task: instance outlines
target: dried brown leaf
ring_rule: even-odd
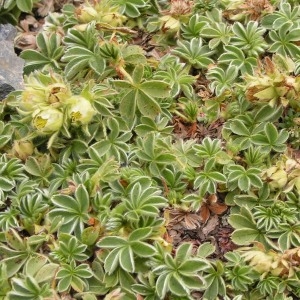
[[[216,215],[215,215],[211,217],[206,224],[202,229],[203,234],[206,236],[211,232],[218,226],[219,222],[218,216]]]
[[[38,8],[37,12],[39,13],[37,14],[43,17],[47,16],[49,13],[54,11],[54,1],[52,0],[45,0],[41,1],[37,4]]]
[[[227,205],[223,203],[216,203],[209,205],[209,207],[210,211],[217,215],[221,215],[223,213],[227,210]]]
[[[207,204],[208,203],[204,203],[201,207],[199,212],[201,219],[203,223],[206,223],[210,216],[210,212],[209,207]]]
[[[37,48],[36,41],[36,35],[31,33],[24,32],[17,36],[14,42],[15,47],[18,49],[24,50],[29,49],[33,49],[33,50]]]

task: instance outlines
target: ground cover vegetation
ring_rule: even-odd
[[[24,90],[12,92],[0,105],[0,300],[70,299],[94,300],[98,299],[153,300],[166,299],[287,300],[300,299],[300,48],[300,2],[291,0],[272,1],[250,0],[171,0],[105,0],[75,1],[1,0],[0,20],[19,26],[19,34],[15,40],[17,50],[26,63],[24,70]]]

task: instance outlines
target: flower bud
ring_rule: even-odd
[[[45,94],[46,93],[42,90],[35,89],[28,87],[22,92],[21,96],[21,100],[19,106],[19,110],[21,114],[26,114],[31,113],[36,110],[37,107],[42,107],[40,106],[46,105]]]
[[[254,269],[261,274],[270,271],[272,264],[274,260],[272,256],[259,251],[255,251],[258,253],[252,259],[250,265],[253,266]]]
[[[126,17],[116,12],[114,13],[110,13],[106,14],[101,17],[101,22],[106,23],[113,27],[115,27],[122,26],[122,25],[127,19]]]
[[[92,21],[97,19],[98,15],[98,14],[97,10],[90,6],[83,6],[77,9],[76,9],[75,13],[77,18],[80,23],[88,23]]]
[[[55,83],[50,85],[49,85],[46,90],[47,90],[47,100],[48,104],[59,106],[67,99],[71,96],[71,92],[70,90],[65,84],[61,83]]]
[[[96,112],[91,103],[85,98],[81,96],[73,96],[67,101],[72,104],[70,104],[68,115],[71,120],[72,124],[80,124],[82,125],[90,123],[93,117],[96,113]]]
[[[27,157],[33,154],[34,148],[33,143],[30,141],[15,140],[13,146],[12,150],[14,155],[24,161],[25,159],[26,161]]]
[[[179,31],[180,27],[180,21],[176,19],[169,15],[166,15],[162,17],[161,16],[160,20],[163,24],[162,26],[162,30],[165,31],[172,33],[177,33]]]
[[[279,170],[273,173],[269,178],[270,182],[269,183],[271,190],[280,189],[284,187],[287,183],[288,180],[286,171],[284,170],[280,170],[279,168]]]
[[[62,126],[63,122],[63,114],[60,110],[53,108],[50,107],[41,111],[37,111],[33,116],[33,122],[32,120],[33,125],[40,134],[50,134],[59,131]]]

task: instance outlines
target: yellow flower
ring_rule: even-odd
[[[96,113],[96,112],[91,103],[85,98],[81,96],[73,96],[67,101],[72,104],[70,104],[69,111],[68,115],[71,120],[72,124],[76,124],[76,125],[80,124],[82,125],[90,123],[93,117]]]
[[[43,135],[44,134],[50,134],[59,131],[62,126],[63,122],[63,114],[60,110],[53,108],[50,107],[41,111],[39,110],[35,113],[33,115],[33,122],[32,120],[33,125],[37,131],[38,132]]]

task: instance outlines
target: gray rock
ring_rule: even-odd
[[[11,91],[19,89],[23,89],[23,74],[24,60],[17,56],[14,50],[14,45],[13,41],[16,34],[16,30],[13,26],[9,24],[0,25],[0,101],[4,99]]]
[[[3,41],[9,41],[13,42],[14,39],[17,33],[17,31],[15,27],[13,25],[9,24],[0,24],[0,42]]]

